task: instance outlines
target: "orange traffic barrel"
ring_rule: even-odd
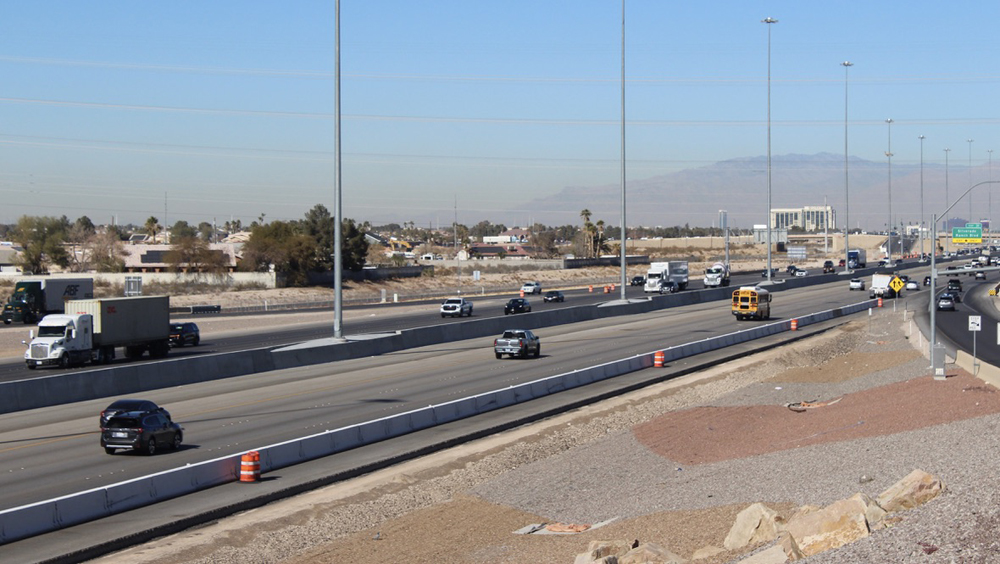
[[[523,288],[519,293],[519,295],[522,299],[525,295],[525,291],[524,293]]]
[[[260,478],[260,470],[259,453],[256,451],[250,451],[242,456],[241,459],[240,482],[257,482]]]
[[[589,285],[588,288],[588,290],[591,294],[593,291],[593,285]]]
[[[610,286],[606,285],[604,287],[604,293],[610,293]]]
[[[877,307],[881,308],[882,306],[883,308],[883,298],[881,297],[879,297],[877,301]]]
[[[663,351],[656,351],[654,354],[654,367],[660,368],[664,366],[664,362],[665,356]]]
[[[611,291],[614,292],[615,290],[615,286],[616,288],[615,284],[611,284]]]
[[[792,331],[796,331],[798,327],[798,324],[797,319],[792,319],[790,328]]]

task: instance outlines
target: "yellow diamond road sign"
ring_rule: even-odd
[[[894,277],[890,283],[890,287],[897,293],[902,290],[905,284],[899,277]]]

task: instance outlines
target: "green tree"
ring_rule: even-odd
[[[343,268],[353,271],[358,271],[362,270],[366,263],[366,258],[368,254],[368,242],[365,238],[365,230],[355,223],[354,219],[344,219],[342,223],[342,264]]]
[[[196,229],[189,225],[187,221],[179,220],[170,229],[170,235],[171,241],[178,239],[192,238],[196,237],[198,233]]]
[[[154,240],[156,235],[159,231],[161,227],[158,222],[158,218],[151,216],[145,221],[144,228],[147,235]]]
[[[316,241],[315,261],[318,268],[325,271],[332,270],[334,263],[334,233],[335,221],[326,207],[321,204],[317,204],[307,212],[302,222],[303,232]]]
[[[251,236],[243,248],[243,259],[240,269],[254,271],[267,271],[273,267],[276,272],[283,273],[290,285],[305,285],[308,280],[308,272],[315,269],[316,244],[312,238],[302,232],[296,223],[274,221],[268,224],[256,224],[251,231]]]
[[[18,221],[13,233],[13,240],[21,246],[23,250],[18,264],[24,271],[36,274],[48,271],[50,264],[65,267],[69,265],[69,257],[63,245],[67,237],[63,220],[52,217],[40,217],[22,216]]]
[[[215,229],[213,224],[206,222],[200,222],[197,228],[199,237],[203,240],[210,243],[215,241]]]

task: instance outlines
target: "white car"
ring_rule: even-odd
[[[906,290],[920,290],[920,286],[919,283],[913,280],[911,280],[906,282],[905,287]]]
[[[526,294],[542,294],[542,285],[538,282],[525,282],[522,286],[520,291]]]
[[[472,316],[473,308],[472,302],[463,298],[448,298],[440,307],[441,318],[449,316],[451,317]]]
[[[794,273],[794,276],[799,277],[804,277],[808,275],[808,271],[800,269],[796,269]]]
[[[849,290],[853,291],[856,290],[865,291],[865,284],[864,280],[857,278],[850,280],[849,285]]]

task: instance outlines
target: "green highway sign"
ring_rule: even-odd
[[[973,226],[959,227],[953,227],[952,238],[952,243],[982,243],[982,228],[981,224],[973,224]]]

